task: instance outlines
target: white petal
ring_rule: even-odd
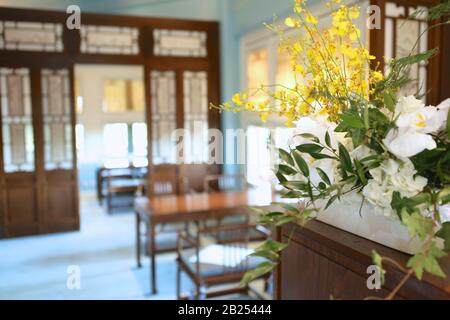
[[[389,151],[395,155],[401,158],[405,158],[413,156],[421,152],[426,149],[432,150],[437,147],[436,143],[430,135],[418,132],[411,130],[404,131],[398,129],[397,134],[393,139],[389,134],[389,140],[386,138],[384,141]]]

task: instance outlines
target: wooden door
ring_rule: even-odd
[[[25,63],[23,67],[0,66],[1,124],[0,137],[2,142],[0,167],[1,220],[0,237],[7,237],[67,230],[75,230],[79,228],[77,179],[74,142],[73,81],[71,66],[55,69],[43,67],[27,66]]]
[[[73,90],[74,86],[73,79],[73,66],[68,66],[60,68],[40,68],[40,90],[41,106],[40,111],[41,115],[39,123],[42,158],[42,189],[42,209],[41,222],[42,226],[41,231],[45,233],[58,231],[75,230],[79,228],[78,202],[78,189],[76,163],[75,132],[75,119]]]
[[[121,16],[83,13],[81,30],[66,28],[68,15],[64,12],[2,8],[0,10],[0,128],[0,138],[2,145],[0,149],[0,238],[23,235],[79,229],[79,214],[74,126],[75,122],[73,83],[73,65],[77,63],[106,64],[127,64],[145,66],[146,109],[149,134],[149,163],[169,163],[174,160],[159,149],[167,139],[163,136],[171,133],[172,129],[183,128],[190,119],[206,123],[208,128],[220,128],[219,113],[215,110],[208,110],[208,102],[219,103],[219,26],[217,22]],[[173,85],[175,91],[163,91]],[[166,113],[169,106],[172,114]],[[152,92],[152,80],[155,84]]]

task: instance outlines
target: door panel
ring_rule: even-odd
[[[45,216],[46,224],[54,225],[60,222],[63,223],[73,222],[77,215],[75,210],[76,206],[75,205],[74,192],[75,192],[73,183],[71,183],[73,173],[65,171],[46,172],[46,202],[47,206]]]
[[[43,150],[44,188],[44,198],[43,227],[46,232],[77,229],[79,225],[77,196],[78,192],[76,177],[74,150],[74,110],[72,94],[73,82],[70,68],[64,68],[54,69],[44,68],[40,70],[40,89],[42,105]]]
[[[6,216],[10,226],[15,227],[25,226],[31,224],[38,224],[38,217],[35,204],[36,202],[36,196],[33,178],[31,174],[26,176],[22,175],[19,177],[13,177],[7,178],[7,184],[8,188],[6,189],[7,209],[8,215]]]

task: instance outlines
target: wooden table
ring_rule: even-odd
[[[276,201],[280,197],[273,194],[270,188],[259,188],[238,192],[226,192],[204,193],[178,195],[158,196],[147,198],[142,197],[135,200],[136,223],[136,255],[138,268],[142,266],[140,261],[141,247],[140,234],[141,222],[144,221],[147,225],[149,244],[151,284],[151,290],[153,294],[157,292],[156,285],[156,272],[155,257],[156,253],[155,238],[156,236],[155,227],[159,224],[192,221],[197,221],[220,218],[235,215],[241,215],[244,213],[250,213],[249,206],[268,206],[271,202]]]

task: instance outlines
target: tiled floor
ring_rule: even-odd
[[[175,299],[175,254],[171,253],[157,256],[157,269],[158,295],[149,295],[149,266],[148,259],[144,259],[143,268],[136,268],[134,250],[134,216],[131,211],[117,212],[108,216],[91,195],[83,195],[81,205],[81,231],[76,232],[0,240],[0,299]],[[70,266],[79,267],[81,278],[81,289],[69,289],[67,285],[68,275],[67,271]],[[189,282],[185,279],[183,287],[189,289]]]
[[[111,215],[107,215],[91,196],[83,195],[81,206],[81,231],[77,232],[20,238],[16,239],[0,240],[0,299],[167,299],[173,299],[175,295],[175,271],[174,254],[158,255],[158,281],[159,291],[157,295],[149,295],[149,282],[148,259],[144,259],[144,264],[142,269],[136,269],[134,250],[134,216],[131,211],[125,212],[117,212]],[[68,267],[73,265],[79,266],[81,274],[81,289],[67,289]]]

